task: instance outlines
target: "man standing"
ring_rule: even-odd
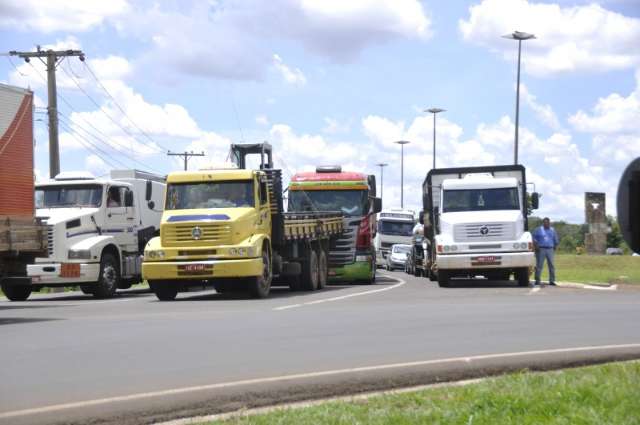
[[[536,255],[535,284],[540,286],[540,278],[544,264],[545,259],[546,259],[549,271],[549,285],[555,285],[555,276],[554,253],[559,243],[557,234],[554,228],[550,226],[550,221],[548,217],[543,218],[543,225],[538,227],[533,234],[533,239]]]

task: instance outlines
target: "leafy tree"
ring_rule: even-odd
[[[607,222],[610,229],[611,229],[607,235],[607,247],[614,247],[616,248],[620,247],[623,242],[623,237],[617,220],[614,216],[608,215],[607,218]]]
[[[575,253],[576,251],[577,244],[575,239],[574,236],[568,234],[563,237],[560,241],[558,249],[562,252],[567,253]]]

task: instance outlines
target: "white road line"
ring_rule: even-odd
[[[163,390],[75,402],[4,412],[0,413],[0,419],[59,411],[77,408],[81,408],[119,402],[124,402],[210,390],[269,383],[338,375],[348,373],[355,373],[404,368],[418,366],[425,366],[460,362],[469,363],[480,360],[496,359],[534,355],[582,352],[591,352],[601,350],[633,348],[640,348],[640,343],[631,343],[616,345],[590,346],[554,349],[480,355],[388,364],[303,373],[262,378],[251,379]]]
[[[292,304],[273,308],[274,311],[280,311],[310,305],[320,304],[323,303],[337,301],[349,298],[373,294],[386,291],[391,290],[406,284],[407,283],[403,279],[387,275],[384,276],[397,280],[399,283],[387,287],[361,292],[328,298],[311,301],[303,303]]]

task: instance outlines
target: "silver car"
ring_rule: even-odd
[[[407,257],[411,250],[411,245],[403,244],[394,244],[391,249],[390,253],[386,259],[386,270],[392,271],[390,270],[400,269],[404,270]]]

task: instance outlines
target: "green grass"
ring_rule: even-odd
[[[557,254],[555,258],[556,260],[556,279],[561,282],[596,283],[604,284],[621,283],[640,284],[640,257],[624,256],[596,256],[564,254]],[[544,281],[548,280],[548,271],[545,263],[542,279]]]
[[[640,424],[640,362],[626,362],[544,373],[519,373],[496,378],[465,386],[444,387],[400,394],[378,396],[353,402],[329,402],[311,407],[282,409],[265,414],[232,418],[221,422],[207,422],[224,424],[335,425],[369,424],[376,425],[433,424],[490,425],[501,424],[524,425],[552,424],[563,425]]]

